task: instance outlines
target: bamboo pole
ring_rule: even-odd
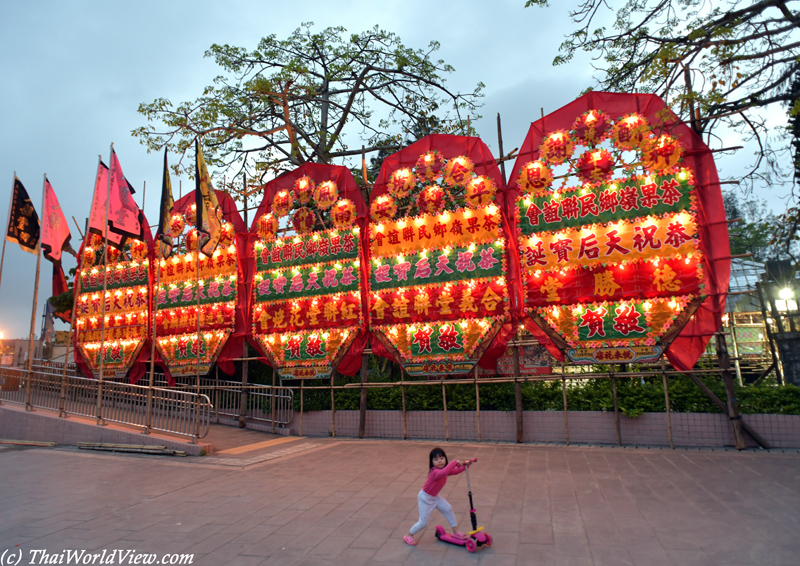
[[[76,269],[76,275],[73,284],[73,303],[72,307],[66,352],[62,371],[59,406],[59,417],[66,418],[65,403],[66,405],[66,369],[69,358],[70,348],[73,342],[73,336],[76,313],[77,298],[80,292],[81,287],[80,282],[79,271]],[[81,260],[79,257],[79,267]]]
[[[503,157],[503,143],[500,113],[498,111],[497,116],[497,130],[498,142],[499,154]],[[507,180],[505,168],[505,161],[501,161],[500,166],[504,182]]]
[[[219,367],[215,363],[215,404],[214,402],[215,407],[216,423],[219,424]]]
[[[275,434],[275,390],[276,374],[276,370],[273,366],[272,371],[272,379],[271,402],[270,400],[271,408],[271,415],[272,429],[272,433]]]
[[[239,428],[246,428],[246,418],[248,406],[248,391],[247,387],[248,383],[249,362],[246,358],[242,363],[242,386],[240,396],[239,417],[238,424]],[[247,358],[248,354],[247,347],[247,339],[245,338],[243,345],[243,357]]]
[[[476,403],[476,421],[478,440],[479,442],[482,441],[482,435],[480,419],[480,398],[479,394],[478,373],[478,368],[477,363],[474,370],[475,385]]]
[[[403,426],[403,440],[407,439],[407,417],[406,404],[405,383],[404,385],[405,380],[402,374],[404,370],[401,366],[401,377],[402,381],[400,386],[401,388],[402,410]]]
[[[160,283],[161,259],[161,248],[160,241],[156,239],[155,246],[155,264],[156,278],[152,300],[153,307],[152,326],[152,335],[150,367],[148,382],[148,388],[146,406],[146,416],[144,434],[149,434],[152,427],[152,404],[154,381],[154,368],[157,338],[158,291]]]
[[[729,408],[705,383],[692,372],[685,373],[707,396],[720,410],[724,415],[729,416]],[[744,421],[740,420],[743,429],[764,449],[770,449],[770,444],[746,423]]]
[[[361,384],[360,394],[359,415],[359,424],[358,437],[363,439],[365,432],[366,411],[367,405],[367,390],[362,386],[366,383],[368,375],[368,358],[366,354],[362,354],[362,360],[360,380]]]
[[[760,301],[763,320],[776,372],[776,378],[778,385],[784,385],[783,378],[779,355],[776,349],[771,326],[768,322],[768,317],[766,307],[766,303],[762,287],[761,282],[756,282],[756,288]]]
[[[613,402],[614,404],[615,421],[617,440],[617,444],[622,446],[621,433],[619,411],[617,391],[617,378],[612,374],[611,378]]]
[[[304,405],[304,396],[303,394],[304,380],[301,380],[300,383],[300,436],[304,435],[303,434],[303,427]]]
[[[97,392],[97,398],[96,419],[98,425],[104,425],[102,417],[102,403],[104,372],[105,346],[105,321],[107,298],[108,260],[108,238],[109,228],[108,223],[109,215],[110,187],[112,175],[113,161],[113,142],[110,151],[109,167],[106,196],[105,207],[104,238],[103,267],[103,288],[101,314],[101,330],[100,351],[99,378]]]
[[[666,411],[668,435],[670,448],[674,450],[673,436],[671,422],[671,410],[669,398],[668,386],[668,382],[665,370],[665,361],[663,356],[661,357],[662,379],[665,398],[665,407]]]
[[[6,237],[8,233],[11,211],[13,204],[14,189],[17,177],[15,170],[12,181],[12,188],[10,196],[10,200],[8,210],[7,220],[5,232],[3,235],[3,240],[2,255],[0,255],[0,285],[2,281],[2,275],[4,262],[4,258],[6,246]]]
[[[442,396],[444,413],[445,435],[445,440],[449,441],[450,438],[449,433],[449,424],[448,420],[447,407],[446,392],[444,380],[441,381],[442,392]]]
[[[36,312],[38,305],[38,294],[42,249],[41,242],[41,230],[40,232],[38,246],[37,260],[35,278],[33,301],[28,348],[27,372],[26,387],[26,396],[25,407],[27,412],[32,409],[31,404],[31,400],[33,372],[33,362]],[[43,178],[42,201],[42,205],[40,209],[43,211],[44,199],[44,191],[46,180],[46,174]]]
[[[195,260],[197,302],[196,313],[196,335],[194,345],[196,349],[195,359],[196,369],[196,383],[197,404],[195,412],[195,434],[192,439],[192,443],[196,443],[199,438],[200,386],[200,356],[201,346],[200,323],[200,268],[201,242],[199,229],[197,229],[196,246],[194,261]],[[200,211],[196,210],[196,215],[200,216]],[[241,426],[241,416],[240,418],[240,428]],[[205,201],[202,205],[205,206]]]
[[[331,371],[330,384],[331,410],[331,433],[333,439],[336,435],[335,426],[335,411],[334,388],[334,380],[335,370]]]
[[[740,357],[736,333],[735,316],[734,312],[728,313],[729,319],[729,327],[731,331],[732,344],[734,352],[734,365],[738,382],[740,386],[744,385],[743,381],[740,361]]]
[[[746,442],[742,434],[742,418],[739,412],[732,377],[729,370],[730,366],[729,357],[726,346],[724,336],[717,334],[716,339],[717,354],[720,366],[722,370],[722,378],[726,393],[728,413],[732,430],[734,440],[734,444],[737,450],[742,450],[746,448]]]
[[[515,386],[515,402],[516,424],[516,443],[523,443],[524,439],[524,428],[522,406],[522,399],[521,382],[519,381],[520,373],[520,365],[519,346],[515,345],[513,351],[513,363]]]
[[[570,444],[569,432],[568,417],[568,411],[567,396],[566,387],[565,366],[565,362],[562,361],[562,378],[561,376],[562,386],[563,410],[564,419],[565,437],[566,446]]]

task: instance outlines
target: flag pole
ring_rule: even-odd
[[[195,414],[195,434],[192,441],[197,442],[199,435],[200,390],[200,358],[201,346],[200,323],[200,266],[200,256],[201,252],[200,243],[200,235],[199,230],[196,230],[197,234],[196,243],[196,256],[195,260],[196,266],[197,294],[196,325],[197,332],[195,344],[196,350],[196,382],[197,404]]]
[[[156,275],[155,286],[153,287],[152,334],[151,355],[148,388],[145,425],[144,434],[149,434],[151,428],[152,410],[152,400],[154,381],[154,362],[157,338],[157,321],[158,299],[160,280],[160,273],[161,251],[159,240],[155,240],[155,265]]]
[[[41,229],[40,227],[37,258],[37,263],[35,279],[33,302],[28,349],[27,371],[26,390],[26,398],[25,407],[27,411],[31,411],[31,383],[33,376],[32,370],[33,368],[33,352],[34,348],[33,343],[35,331],[35,324],[38,299],[38,293],[41,258]],[[43,210],[44,198],[44,191],[46,179],[46,174],[43,178],[42,201],[42,206],[39,210]]]
[[[73,343],[73,331],[76,315],[76,308],[77,298],[80,292],[81,286],[80,276],[82,271],[80,268],[82,264],[82,255],[78,260],[78,269],[76,269],[76,273],[73,284],[73,297],[72,312],[70,320],[70,326],[65,357],[62,372],[59,411],[59,417],[66,417],[65,405],[66,401],[66,372],[70,351],[70,347]]]
[[[107,183],[105,209],[104,238],[103,267],[103,288],[101,314],[101,329],[100,352],[99,379],[97,392],[97,404],[96,417],[98,425],[103,425],[102,412],[102,401],[104,370],[105,346],[105,322],[107,298],[108,258],[108,231],[110,192],[110,187],[113,168],[113,141],[110,148],[109,168]]]
[[[6,237],[8,233],[8,225],[10,221],[11,212],[11,208],[13,204],[14,188],[14,183],[16,179],[16,170],[14,173],[14,179],[12,182],[12,189],[11,193],[6,226],[5,232],[3,236],[3,240],[2,255],[0,255],[0,284],[2,280],[2,275],[6,245],[7,240]]]

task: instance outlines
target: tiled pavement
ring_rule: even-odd
[[[479,457],[470,474],[480,523],[494,536],[494,545],[475,554],[437,541],[430,526],[416,548],[406,546],[400,538],[417,518],[416,494],[424,481],[431,442],[322,439],[296,439],[212,457],[176,458],[84,452],[73,448],[0,447],[0,551],[42,549],[54,554],[66,549],[104,550],[127,549],[150,553],[193,553],[195,565],[276,565],[309,564],[357,566],[363,564],[609,565],[800,564],[800,453],[712,450],[670,450],[597,447],[448,443],[444,447],[451,458]],[[451,478],[442,493],[455,507],[462,527],[468,527],[466,483],[463,475]],[[263,443],[275,437],[265,435],[248,439]],[[433,521],[443,521],[435,511]]]

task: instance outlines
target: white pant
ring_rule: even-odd
[[[413,535],[427,527],[429,519],[434,509],[438,509],[442,513],[449,523],[452,528],[456,528],[457,524],[453,510],[450,504],[442,496],[432,496],[421,490],[418,495],[418,501],[420,517],[418,522],[409,531]]]

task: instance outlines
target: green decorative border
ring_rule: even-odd
[[[109,281],[106,286],[106,290],[111,290],[123,288],[140,286],[149,284],[149,266],[146,262],[138,264],[136,272],[137,278],[133,280],[114,282]],[[90,275],[91,268],[87,267],[81,272],[81,292],[103,291],[103,280],[99,277],[103,270],[98,269],[98,283],[93,286],[89,285]],[[116,267],[106,270],[109,271],[116,271]],[[130,269],[131,266],[127,266],[126,269]],[[142,274],[142,267],[144,270]]]
[[[360,272],[359,267],[354,261],[352,265],[343,266],[339,264],[321,264],[310,267],[301,267],[292,269],[272,270],[268,272],[255,274],[253,284],[253,294],[256,302],[274,302],[288,299],[345,293],[360,291]],[[324,271],[326,267],[331,267],[337,271],[337,286],[323,286]],[[303,289],[299,291],[290,291],[292,278],[300,274],[303,284]],[[347,285],[341,285],[340,280],[341,276],[347,268],[352,268],[351,275],[354,279]],[[287,278],[282,293],[276,291],[274,281],[281,277]],[[261,294],[259,287],[267,279],[271,280],[269,294]],[[312,272],[316,274],[318,289],[307,289]]]
[[[256,271],[259,272],[290,267],[312,265],[324,262],[335,262],[359,258],[360,232],[330,230],[330,231],[319,232],[298,236],[280,238],[270,242],[266,243],[261,240],[257,241],[254,248],[256,259]],[[277,262],[264,263],[261,254],[265,247],[271,251],[277,246],[282,249],[290,244],[293,248],[299,239],[305,251],[309,242],[327,240],[329,249],[331,240],[337,235],[343,239],[347,237],[352,239],[353,249],[347,253],[343,248],[339,253],[320,256],[307,257]]]
[[[449,259],[448,266],[452,270],[452,274],[444,272],[437,276],[435,275],[437,258],[444,253],[437,250],[429,251],[421,251],[412,255],[374,260],[370,268],[370,289],[374,291],[381,290],[411,287],[448,282],[458,282],[478,278],[486,278],[505,275],[505,250],[503,245],[498,243],[452,248],[447,254]],[[458,271],[455,266],[459,253],[470,252],[471,246],[473,254],[472,261],[476,269],[469,271]],[[496,261],[490,269],[481,269],[478,265],[483,250],[491,250],[500,256],[493,256]],[[407,280],[399,281],[393,267],[403,262],[399,259],[412,264],[407,273]],[[431,275],[425,278],[414,278],[419,261],[427,258]],[[390,265],[389,274],[391,281],[387,282],[378,282],[376,270],[381,266]]]
[[[197,297],[197,280],[193,280],[183,281],[184,285],[178,285],[175,283],[169,283],[159,284],[158,290],[156,296],[156,310],[167,310],[172,308],[196,306],[198,304]],[[200,299],[199,304],[212,304],[236,301],[237,293],[237,276],[233,275],[223,276],[205,278],[201,279],[202,283],[203,291],[207,297]],[[169,301],[161,302],[159,300],[161,292],[165,292],[168,300],[174,290],[177,290],[178,298],[176,302]],[[182,300],[187,284],[192,288],[192,298],[188,300]],[[226,296],[222,294],[222,289],[226,282],[231,286],[233,292]],[[208,296],[214,284],[216,285],[220,296]]]
[[[576,218],[564,218],[560,208],[561,221],[550,223],[544,222],[544,215],[540,216],[538,224],[532,225],[530,219],[525,215],[530,207],[535,205],[542,209],[544,204],[556,201],[560,203],[566,197],[579,197],[593,192],[599,199],[599,194],[606,190],[610,190],[611,186],[607,184],[592,188],[585,192],[575,191],[565,193],[561,190],[559,198],[555,198],[553,194],[535,197],[526,197],[518,198],[516,202],[516,210],[518,222],[518,232],[525,236],[546,231],[553,231],[599,223],[604,223],[637,218],[649,215],[661,215],[672,212],[678,212],[689,209],[692,203],[693,187],[689,177],[685,175],[686,179],[680,180],[678,175],[673,174],[661,177],[650,176],[658,186],[657,193],[660,197],[663,193],[662,187],[665,182],[672,180],[678,181],[679,185],[678,189],[682,194],[679,200],[670,206],[661,202],[652,207],[642,206],[626,211],[618,205],[615,212],[607,211]],[[643,197],[640,187],[645,184],[645,176],[638,176],[622,182],[615,183],[618,193],[621,188],[637,187],[639,199]],[[595,203],[599,205],[597,198]]]

